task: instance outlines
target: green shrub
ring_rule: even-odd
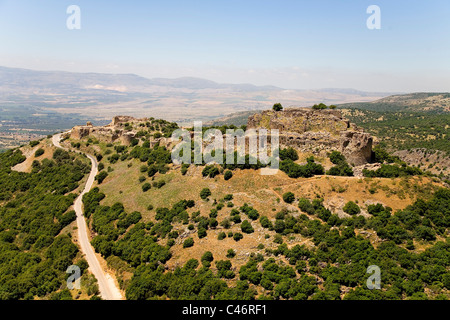
[[[280,103],[276,103],[274,104],[272,109],[277,112],[283,110],[283,108],[281,104]]]
[[[203,238],[207,236],[207,232],[205,228],[200,227],[198,230],[198,236],[200,239]]]
[[[200,195],[201,199],[206,200],[211,194],[211,192],[209,188],[203,188],[200,193]]]
[[[181,169],[181,174],[184,175],[186,174],[190,165],[191,164],[182,164]]]
[[[300,198],[298,203],[298,207],[304,212],[310,215],[314,214],[315,212],[314,206],[311,203],[308,199],[304,198]]]
[[[227,252],[226,256],[227,258],[231,258],[235,257],[236,253],[233,249],[228,249]]]
[[[237,232],[233,234],[233,239],[236,241],[238,241],[242,239],[243,237],[244,236],[240,233]]]
[[[185,248],[192,247],[194,244],[194,242],[193,238],[187,238],[183,243],[183,248]]]
[[[267,216],[261,216],[260,219],[260,223],[263,228],[269,228],[269,229],[273,227],[271,222],[268,218]]]
[[[30,141],[29,145],[33,148],[33,147],[37,146],[40,142],[38,141]]]
[[[287,192],[283,194],[283,200],[287,203],[292,203],[295,199],[295,195],[291,192]]]
[[[35,157],[38,157],[44,154],[45,151],[41,148],[37,149],[35,153]]]
[[[360,208],[355,202],[351,201],[350,201],[346,203],[343,208],[343,211],[351,215],[355,215],[361,212]]]
[[[232,178],[233,175],[231,171],[230,170],[226,170],[224,173],[224,180],[228,180]]]
[[[166,183],[164,180],[159,180],[161,181],[153,182],[153,187],[158,188],[158,189],[163,187]]]
[[[233,195],[231,194],[227,194],[226,196],[225,194],[224,200],[227,201],[231,201],[233,199]]]
[[[341,152],[337,151],[332,151],[329,156],[330,161],[334,164],[336,165],[341,164],[341,163],[346,161],[345,157],[343,156]]]
[[[244,220],[241,225],[241,228],[242,232],[247,233],[253,233],[254,231],[254,230],[251,224],[248,220]]]
[[[290,147],[283,149],[279,150],[279,156],[280,160],[286,160],[291,159],[289,160],[295,161],[299,159],[297,151],[291,147]]]
[[[97,180],[98,184],[101,184],[108,175],[109,174],[105,171],[101,171],[95,176],[95,180]]]
[[[208,165],[202,170],[202,174],[205,178],[207,176],[211,178],[213,178],[219,174],[220,173],[218,168],[213,165]]]

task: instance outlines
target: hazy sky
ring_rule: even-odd
[[[133,73],[148,77],[174,77],[190,76],[206,78],[217,82],[267,84],[288,88],[306,89],[319,88],[352,88],[371,91],[450,91],[450,0],[410,1],[351,0],[267,1],[263,0],[155,1],[10,0],[0,1],[0,65],[41,70],[61,70],[85,72]],[[74,4],[81,8],[81,30],[70,30],[66,27],[67,7]],[[369,15],[366,10],[369,5],[378,5],[381,10],[381,30],[369,30],[366,25]]]

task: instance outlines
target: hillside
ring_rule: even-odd
[[[422,112],[445,113],[450,112],[450,93],[424,93],[414,93],[399,95],[393,95],[370,102],[347,103],[338,105],[339,108],[354,108],[382,112]]]
[[[206,126],[213,126],[234,125],[238,127],[239,127],[243,125],[246,125],[249,117],[255,114],[262,112],[261,110],[253,110],[251,111],[247,111],[232,113],[228,115],[215,119],[208,121],[204,123]]]
[[[400,159],[375,148],[371,162],[356,166],[348,162],[364,145],[360,142],[329,145],[316,139],[309,141],[310,147],[290,143],[289,137],[309,138],[313,134],[347,137],[347,131],[369,135],[344,118],[339,110],[315,110],[299,108],[276,112],[267,110],[248,119],[247,127],[278,128],[287,139],[281,141],[280,169],[275,175],[260,175],[261,164],[251,165],[248,160],[241,165],[173,165],[170,154],[173,143],[169,137],[178,125],[161,119],[117,116],[106,126],[76,126],[67,134],[61,143],[69,152],[53,149],[50,137],[1,155],[0,242],[2,256],[14,254],[23,271],[10,269],[4,260],[0,260],[0,278],[5,279],[14,271],[19,281],[8,280],[0,291],[0,299],[86,299],[97,295],[98,289],[90,276],[83,274],[81,291],[71,292],[59,284],[63,277],[62,271],[70,262],[87,267],[78,250],[71,204],[88,173],[87,159],[74,152],[81,151],[94,155],[99,162],[94,188],[83,196],[84,214],[91,232],[92,246],[106,261],[105,269],[114,274],[127,299],[299,299],[303,300],[376,299],[448,299],[450,294],[449,188],[438,178],[403,163]],[[52,285],[43,290],[40,283],[28,283],[27,272],[38,272],[43,264],[54,266]],[[376,264],[382,271],[382,290],[370,290],[366,288],[367,266]],[[59,200],[61,204],[46,212],[47,205]],[[24,205],[33,208],[24,215]],[[60,252],[70,252],[68,256],[60,257]],[[38,217],[40,224],[31,222]]]
[[[439,114],[420,112],[381,112],[357,109],[343,109],[342,111],[347,118],[373,135],[376,136],[380,145],[386,148],[391,152],[398,154],[409,164],[419,166],[423,169],[428,170],[436,174],[441,174],[448,178],[450,175],[450,169],[448,165],[450,158],[450,114]],[[418,149],[423,150],[418,153]]]
[[[450,169],[448,165],[450,158],[450,114],[446,112],[440,113],[441,107],[446,105],[446,94],[419,93],[415,94],[392,96],[367,104],[359,103],[340,105],[343,115],[352,122],[361,127],[367,132],[376,137],[375,142],[392,152],[398,152],[408,164],[420,166],[422,169],[429,170],[434,173],[450,177]],[[246,117],[250,116],[252,112],[236,113],[208,122],[208,125],[220,126],[227,123],[239,126],[246,124]],[[424,155],[419,155],[416,149],[423,149]],[[387,103],[379,108],[377,102]],[[396,111],[411,109],[416,111]],[[384,109],[388,111],[379,111]]]
[[[204,165],[172,165],[169,152],[157,142],[168,142],[162,135],[175,127],[168,122],[152,119],[118,118],[111,123],[132,132],[143,131],[137,139],[111,141],[107,134],[104,140],[96,127],[90,127],[87,135],[79,137],[80,127],[75,135],[68,135],[63,143],[69,148],[82,150],[96,155],[100,162],[98,184],[84,199],[85,213],[93,233],[92,244],[116,273],[118,280],[128,299],[207,299],[211,298],[240,299],[259,297],[274,299],[437,299],[449,297],[448,259],[450,252],[448,236],[448,189],[441,189],[444,185],[435,178],[414,171],[391,178],[343,176],[327,174],[332,167],[349,165],[339,160],[299,149],[283,153],[283,165],[315,168],[314,175],[292,177],[286,167],[273,176],[260,176],[258,168],[216,166],[217,172]],[[380,292],[365,289],[367,265],[378,264],[383,271],[383,288]],[[232,172],[231,178],[224,179],[226,170]],[[323,165],[324,171],[316,170]]]
[[[85,176],[89,171],[88,162],[86,158],[74,153],[70,153],[54,148],[48,138],[25,147],[0,154],[0,300],[58,300],[95,298],[98,293],[98,287],[95,279],[88,270],[88,264],[81,254],[77,246],[74,221],[76,217],[72,204],[85,181]],[[66,286],[66,270],[71,265],[79,266],[82,276],[80,290],[68,290]]]

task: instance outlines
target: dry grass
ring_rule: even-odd
[[[260,214],[274,219],[277,212],[284,208],[297,215],[301,213],[296,204],[283,203],[282,194],[289,191],[294,193],[297,198],[304,197],[308,198],[323,197],[326,205],[333,200],[343,205],[348,201],[357,201],[365,213],[366,203],[381,203],[396,210],[401,209],[414,202],[418,195],[426,197],[429,192],[425,190],[436,188],[438,184],[425,177],[388,179],[377,178],[365,179],[353,177],[318,176],[311,178],[291,179],[281,171],[271,176],[264,176],[253,170],[234,170],[232,179],[225,181],[222,174],[213,179],[201,177],[202,167],[191,166],[184,177],[177,167],[164,175],[156,174],[154,181],[165,180],[167,184],[160,189],[153,188],[146,192],[142,191],[138,178],[143,174],[138,170],[142,164],[139,160],[129,160],[111,165],[114,169],[99,187],[106,197],[101,204],[110,205],[121,201],[128,212],[137,211],[142,213],[144,221],[154,220],[155,208],[162,207],[169,207],[181,200],[195,200],[195,206],[187,212],[200,211],[202,216],[208,216],[213,204],[214,198],[218,201],[228,194],[233,194],[234,209],[247,203],[258,210]],[[212,251],[215,260],[226,259],[227,249],[234,248],[237,254],[232,260],[235,268],[247,262],[248,256],[252,253],[264,253],[264,249],[256,249],[261,242],[265,248],[274,248],[278,245],[273,242],[274,231],[263,229],[258,221],[251,222],[256,232],[249,234],[243,234],[244,238],[237,242],[231,238],[217,239],[219,232],[241,232],[240,225],[235,225],[228,229],[223,229],[220,225],[215,229],[208,230],[207,237],[199,240],[196,230],[189,232],[186,225],[176,224],[173,229],[194,239],[194,247],[182,248],[183,239],[178,238],[176,243],[172,248],[173,258],[168,261],[169,269],[182,265],[190,258],[200,259],[204,251]],[[308,240],[296,234],[292,240],[292,235],[282,237],[289,247],[298,244],[314,245]],[[225,205],[218,213],[217,219],[219,223],[230,215],[231,208],[227,207],[225,201]],[[212,194],[209,201],[200,200],[199,192],[205,187],[210,188]],[[376,245],[379,240],[374,234],[368,238]],[[368,191],[375,183],[377,191],[373,194]],[[153,211],[146,210],[149,204],[154,205]],[[168,239],[164,239],[159,241],[164,246]],[[240,214],[242,220],[247,218],[244,214]],[[152,182],[151,178],[146,177],[148,182]],[[270,236],[266,240],[265,233]],[[393,188],[398,191],[393,193]]]
[[[27,145],[21,148],[21,150],[26,159],[25,161],[16,165],[11,169],[19,172],[23,172],[30,173],[32,168],[32,164],[35,159],[41,161],[44,159],[52,159],[53,153],[56,148],[54,147],[49,139],[43,139],[39,144],[34,147]],[[44,154],[38,157],[35,157],[35,152],[40,148],[44,149]]]

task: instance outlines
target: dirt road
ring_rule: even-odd
[[[86,155],[90,160],[92,165],[90,173],[84,189],[75,201],[74,208],[77,217],[78,237],[78,241],[82,251],[89,265],[89,271],[95,276],[98,281],[99,288],[102,299],[107,300],[120,300],[124,299],[119,289],[116,285],[113,278],[103,270],[96,256],[93,248],[90,243],[88,235],[88,228],[85,220],[83,214],[82,198],[84,194],[90,190],[94,182],[95,177],[98,171],[98,164],[96,158],[91,155],[87,154]],[[61,134],[55,134],[51,140],[56,147],[64,149],[60,144]]]

